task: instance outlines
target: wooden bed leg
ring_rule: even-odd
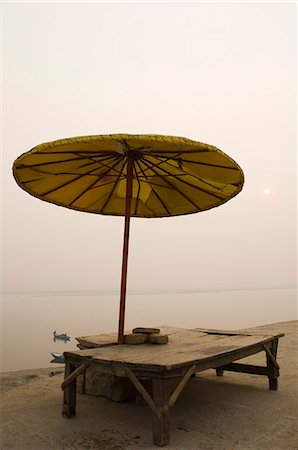
[[[274,363],[274,362],[268,353],[266,353],[266,358],[268,373],[269,385],[269,389],[272,390],[278,390],[278,380],[279,372],[277,363]],[[275,361],[276,361],[277,352],[278,344],[278,338],[275,338],[272,343],[271,353]]]
[[[163,408],[167,402],[168,396],[167,380],[163,379],[153,379],[152,382],[153,400],[159,410],[160,410],[161,414],[160,418],[157,417],[155,413],[153,416],[153,441],[155,445],[160,446],[164,446],[168,444],[170,439],[170,408]]]
[[[75,416],[76,412],[76,377],[74,380],[65,387],[63,395],[63,402],[62,415],[66,416],[68,418]],[[65,368],[65,378],[66,378],[77,368],[68,363],[66,363]]]
[[[222,377],[224,373],[224,372],[225,371],[220,368],[216,368],[216,375],[220,377]]]

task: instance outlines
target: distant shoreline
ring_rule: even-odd
[[[222,292],[252,291],[273,290],[297,290],[298,286],[277,286],[233,287],[203,288],[176,288],[154,289],[132,289],[127,291],[127,295],[153,295],[186,294]],[[79,296],[86,295],[90,296],[113,295],[119,295],[119,289],[115,290],[46,290],[2,291],[0,295],[5,295],[9,296],[18,295],[47,296]]]
[[[10,378],[14,377],[19,379],[21,384],[40,378],[47,378],[54,375],[64,372],[64,364],[56,365],[40,368],[28,368],[4,371],[0,371],[0,382],[1,386],[0,393],[4,386],[4,392],[5,390],[5,382],[10,386]],[[298,326],[298,320],[294,319],[294,320],[270,323],[253,327],[228,330],[231,331],[245,331],[249,330],[253,331],[256,330],[256,332],[265,328],[279,328],[283,326],[287,326],[297,322]],[[50,373],[53,372],[53,374]]]

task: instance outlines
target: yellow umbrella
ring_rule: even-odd
[[[118,341],[123,343],[127,269],[130,217],[163,217],[183,215],[204,211],[224,203],[239,193],[243,187],[244,177],[242,170],[236,162],[216,147],[184,138],[158,135],[141,135],[114,134],[69,138],[41,144],[16,159],[13,166],[13,174],[20,187],[32,195],[48,202],[76,210],[98,214],[125,216]]]

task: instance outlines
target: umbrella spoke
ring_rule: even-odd
[[[55,151],[55,150],[46,151],[42,151],[39,153],[44,155],[63,154],[75,154],[78,152],[82,152],[84,153],[93,155],[97,153],[100,154],[115,154],[115,150],[102,150],[104,149],[98,150],[88,150],[87,146],[86,149],[80,150],[59,150]]]
[[[145,170],[150,170],[151,167],[155,167],[155,168],[162,164],[163,164],[169,160],[174,159],[171,157],[167,157],[166,159],[162,161],[155,164],[153,164],[149,161],[146,161],[150,163],[150,167]],[[142,161],[147,158],[142,157],[144,156],[143,155],[140,158]],[[153,155],[149,154],[147,155],[150,157]],[[141,172],[144,174],[144,171]]]
[[[156,197],[159,201],[160,203],[163,207],[167,214],[170,216],[171,214],[170,210],[168,209],[166,204],[165,203],[162,199],[161,197],[154,188],[152,188],[152,192],[154,193]]]
[[[49,173],[36,168],[39,168],[37,167],[49,166],[53,165],[62,164],[78,161],[89,159],[90,161],[90,157],[88,156],[79,155],[77,152],[68,152],[68,154],[77,155],[75,158],[71,158],[60,160],[49,161],[38,163],[26,165],[22,164],[20,164],[19,168],[22,169],[35,168],[36,171],[42,173]],[[95,160],[92,161],[94,162],[90,162],[77,167],[82,168],[83,168],[89,165],[94,164],[99,162]],[[110,156],[105,159],[109,160],[107,159],[112,159],[118,156],[119,155],[113,155],[115,156]],[[63,172],[59,172],[60,175]],[[105,167],[109,167],[108,165]],[[67,171],[66,174],[68,174]]]
[[[166,205],[163,201],[159,195],[153,187],[154,183],[152,183],[150,182],[151,189],[153,193],[154,193],[156,197],[159,201],[161,205],[162,205],[164,209],[167,213],[169,215],[170,215],[170,211],[168,209]],[[145,182],[149,182],[147,181],[147,177],[144,173],[143,170],[140,165],[138,160],[136,160],[136,162],[140,170],[143,174],[144,178],[146,178],[146,181],[144,181]],[[144,180],[140,180],[138,179],[139,183],[140,182],[144,182],[143,181]],[[136,172],[136,176],[138,177],[138,175]],[[146,206],[148,207],[147,204]],[[158,184],[157,186],[159,186]]]
[[[144,154],[149,155],[154,155],[157,153],[158,155],[166,153],[176,154],[180,155],[185,154],[197,153],[195,154],[202,153],[210,153],[210,148],[214,149],[215,147],[208,146],[207,144],[204,144],[206,148],[203,149],[201,148],[178,150],[177,149],[173,150],[174,149],[171,150],[163,149],[159,151],[160,150],[155,150],[148,152],[143,152]]]
[[[74,178],[70,180],[66,181],[58,186],[54,187],[47,191],[42,193],[41,195],[44,196],[48,195],[58,190],[67,186],[83,177],[88,176],[96,176],[98,177],[98,174],[94,174],[93,172],[99,169],[97,167],[84,174],[75,174],[75,178]],[[98,181],[98,178],[97,179],[96,181]],[[101,175],[104,176],[104,175],[105,174]]]
[[[135,213],[133,214],[137,215],[138,206],[139,202],[139,198],[141,186],[137,171],[135,165],[133,165],[133,173],[135,173],[135,175],[138,185],[138,191],[136,197]],[[134,175],[132,175],[133,180],[134,179]],[[136,163],[139,161],[135,160]]]
[[[123,174],[124,169],[127,164],[127,161],[125,160],[124,159],[123,164],[121,170],[118,175],[113,187],[112,188],[112,189],[104,203],[104,204],[101,208],[101,212],[103,212],[108,203],[112,197],[115,190],[118,184],[122,174]]]
[[[113,170],[115,166],[119,164],[119,161],[116,161],[114,165],[109,168],[109,170],[107,170],[99,177],[87,188],[78,195],[70,204],[71,207],[77,200],[85,195],[85,193],[92,189],[94,189],[94,185],[99,182],[102,178],[106,176]],[[98,187],[106,186],[104,185],[108,184],[115,181],[114,180],[107,183],[102,184]]]
[[[134,153],[136,153],[136,151],[142,150],[149,149],[152,147],[150,146],[143,146],[145,145],[138,147],[134,147],[131,145],[127,143],[126,139],[121,138],[123,139],[117,141],[122,144],[124,143],[128,150],[130,150]]]
[[[38,177],[40,178],[34,178],[26,180],[22,180],[22,183],[26,184],[25,185],[30,183],[43,180],[43,177]]]
[[[163,184],[159,183],[154,180],[153,182],[151,177],[150,181],[144,180],[140,178],[138,178],[139,182],[145,184],[150,184],[150,187],[154,186],[165,189],[172,190],[172,188]],[[167,176],[162,177],[165,178],[169,176]],[[156,175],[157,174],[153,175],[156,176]],[[161,176],[160,178],[162,178]]]
[[[212,168],[216,168],[220,169],[237,171],[239,170],[236,167],[220,165],[221,164],[213,164],[205,162],[196,161],[183,159],[183,162],[188,163],[204,166],[206,166]]]
[[[31,163],[27,165],[22,163],[19,164],[18,169],[25,169],[43,166],[52,165],[63,163],[66,163],[74,161],[81,160],[82,158],[77,157],[75,158],[53,161],[49,161],[32,164]],[[70,153],[69,151],[68,153]],[[43,171],[42,173],[44,173]]]
[[[180,162],[184,163],[188,163],[200,165],[205,166],[212,168],[224,169],[238,171],[237,167],[228,166],[217,164],[212,164],[210,163],[197,161],[178,158],[179,154],[176,154],[176,156],[168,157],[164,156],[161,154],[148,153],[147,152],[148,156],[153,156],[162,161],[166,162],[170,160],[178,161],[178,165]]]
[[[118,155],[105,156],[104,158],[100,159],[94,158],[89,156],[85,156],[81,155],[84,159],[88,160],[88,162],[84,164],[81,165],[80,168],[88,167],[89,165],[98,164],[104,162],[113,161]]]
[[[210,182],[208,182],[200,177],[196,176],[192,173],[188,171],[187,172],[185,168],[183,169],[185,173],[180,174],[179,177],[181,180],[182,181],[182,178],[180,177],[190,176],[203,183],[213,188],[222,192],[225,188],[227,185],[228,184],[224,184],[222,188],[219,187],[215,185]],[[209,193],[209,192],[210,191],[206,191],[202,188],[200,188],[190,183],[188,183],[190,186],[197,188],[201,190],[205,193]],[[169,165],[171,167],[175,168],[177,167],[171,164],[167,161],[164,162]],[[212,195],[216,197],[221,199],[221,197],[217,197],[215,194],[211,194],[210,192],[210,195]],[[183,182],[187,183],[185,180],[183,180]],[[155,158],[159,159],[158,157]]]
[[[190,198],[182,191],[169,181],[167,177],[165,177],[161,174],[155,171],[155,169],[152,169],[152,170],[155,174],[163,179],[171,188],[177,192],[191,204],[198,210],[201,210],[201,208]],[[145,163],[146,164],[144,160],[143,163]],[[162,168],[161,170],[163,170]]]
[[[137,166],[139,167],[139,171],[138,173],[136,172],[137,177],[139,173],[143,173],[142,174],[146,181],[147,183],[148,177],[145,173],[143,169],[140,164],[138,159],[135,160]]]
[[[166,173],[167,177],[177,179],[182,183],[192,188],[211,196],[220,200],[222,200],[222,196],[219,196],[214,193],[188,182],[182,178],[187,174],[180,173],[179,175],[174,175],[172,174],[162,167],[159,167],[159,170],[162,170],[162,172]],[[163,176],[163,179],[167,178]],[[201,182],[205,183],[205,181],[203,181]],[[178,190],[180,189],[174,188]],[[198,180],[201,181],[199,178]],[[159,174],[160,176],[162,175],[160,174]]]
[[[121,161],[122,160],[122,156],[114,153],[112,156],[107,157],[100,160],[98,160],[89,156],[85,157],[85,159],[90,159],[94,162],[92,163],[90,162],[89,164],[96,164],[100,167],[104,167],[110,169],[110,165],[105,163],[105,162],[110,160],[112,163],[114,159],[117,163]],[[80,168],[83,167],[85,166],[80,166]],[[115,171],[117,171],[116,168]],[[115,167],[117,164],[114,166]]]
[[[203,183],[208,184],[203,180],[188,173],[181,173],[178,175],[174,175],[169,172],[165,169],[159,167],[159,169],[166,173],[169,177],[178,178],[180,182],[185,184],[206,194],[216,198],[220,200],[222,200],[222,196],[219,196],[214,193],[212,193],[209,191],[193,184],[183,179],[183,177],[188,176],[186,175],[192,176],[197,180]],[[218,190],[222,192],[222,189],[219,188],[210,184],[211,187]],[[174,167],[176,166],[172,166],[170,167]]]

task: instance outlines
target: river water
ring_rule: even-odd
[[[75,337],[106,332],[116,332],[118,327],[118,313],[119,295],[107,293],[10,293],[2,296],[1,320],[1,371],[47,367],[51,366],[51,351],[60,352],[77,348]],[[164,325],[191,328],[200,327],[204,328],[237,329],[283,321],[297,320],[297,293],[295,289],[284,289],[239,290],[206,292],[139,293],[128,294],[126,302],[126,321],[125,326],[126,330],[139,326],[154,327]],[[59,333],[67,333],[71,338],[70,342],[53,341],[53,330]]]

